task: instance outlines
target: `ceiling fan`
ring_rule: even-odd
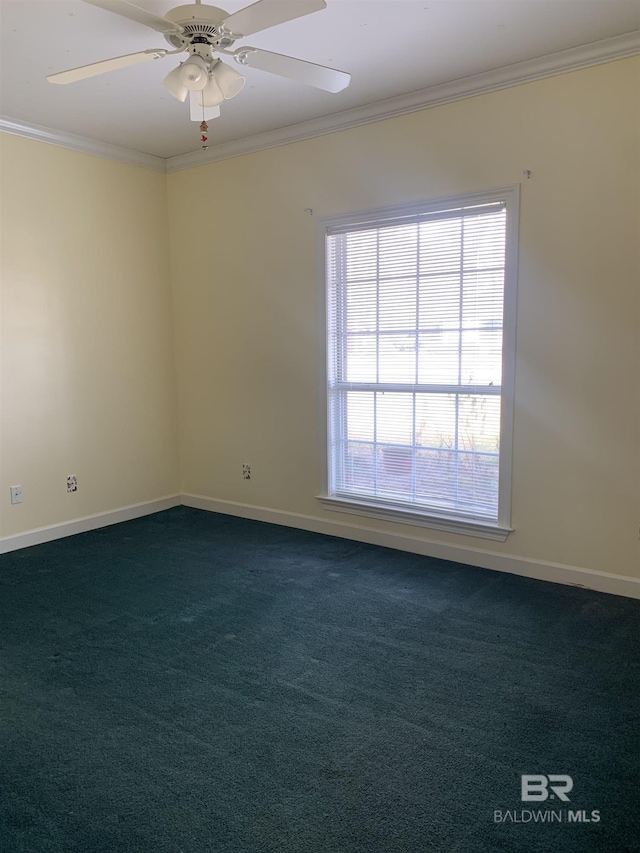
[[[326,8],[326,0],[260,0],[232,14],[216,7],[197,2],[172,9],[162,18],[125,0],[82,0],[88,3],[142,24],[162,34],[172,49],[151,49],[109,59],[47,76],[51,83],[68,84],[111,71],[176,54],[188,52],[188,58],[171,71],[163,81],[163,85],[172,96],[183,103],[189,95],[191,120],[204,121],[220,116],[220,103],[237,95],[244,85],[244,77],[234,68],[220,59],[218,54],[229,56],[239,65],[258,69],[298,81],[334,93],[341,91],[349,85],[351,74],[292,57],[248,46],[230,50],[236,41],[266,29]]]

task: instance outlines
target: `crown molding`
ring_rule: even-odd
[[[640,53],[640,30],[491,70],[352,109],[209,148],[206,152],[196,151],[166,159],[166,172],[174,172],[315,137],[406,114],[557,75],[633,56]]]
[[[8,117],[0,116],[0,131],[41,142],[52,144],[72,150],[161,172],[165,173],[167,161],[163,158],[67,133],[33,124],[18,121]]]
[[[363,125],[558,75],[640,54],[640,30],[629,33],[506,66],[326,116],[211,147],[205,152],[198,150],[166,159],[6,117],[0,116],[0,131],[161,172],[175,172]]]

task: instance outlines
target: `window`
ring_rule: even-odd
[[[518,188],[500,190],[323,220],[327,309],[327,427],[326,487],[319,499],[329,508],[504,540],[509,532],[515,319]]]

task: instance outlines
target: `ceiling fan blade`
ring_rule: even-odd
[[[209,107],[203,107],[201,101],[202,92],[198,91],[190,91],[189,95],[190,111],[190,120],[200,122],[214,119],[220,116],[220,110],[219,106]]]
[[[156,15],[125,0],[84,0],[84,2],[89,4],[106,10],[142,24],[162,33],[174,33],[182,31],[182,27],[174,23]]]
[[[222,22],[223,26],[232,33],[239,36],[248,36],[271,27],[326,8],[326,0],[257,0],[259,1],[232,14]]]
[[[301,82],[330,92],[336,93],[346,88],[350,83],[351,75],[345,72],[312,63],[292,57],[255,48],[243,47],[234,52],[235,59],[241,64]]]
[[[82,80],[108,72],[142,63],[165,56],[169,52],[163,49],[155,50],[151,49],[94,63],[46,76],[49,82],[57,84],[66,84]]]

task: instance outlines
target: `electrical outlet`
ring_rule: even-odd
[[[242,474],[244,479],[249,480],[251,477],[251,469],[249,464],[243,464],[242,469]]]
[[[11,500],[11,504],[18,504],[22,503],[22,485],[10,486]]]
[[[67,477],[67,493],[76,492],[78,489],[78,483],[76,475],[71,475]]]

